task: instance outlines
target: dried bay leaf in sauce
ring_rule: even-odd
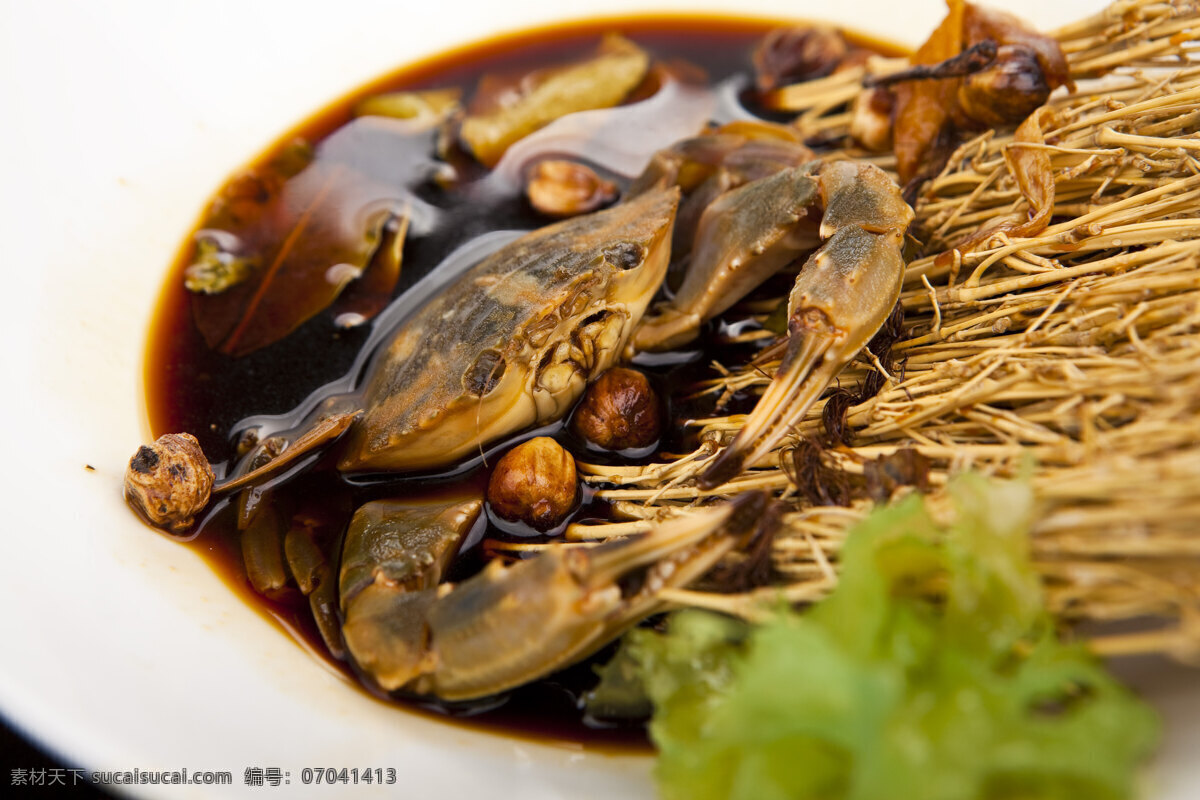
[[[460,138],[480,162],[490,167],[495,165],[511,144],[554,120],[571,113],[615,106],[641,83],[649,68],[649,55],[635,44],[618,35],[607,35],[593,58],[573,65],[536,70],[515,78],[487,75],[480,80],[478,90],[460,130]]]
[[[193,294],[193,317],[208,346],[237,357],[276,342],[328,306],[373,263],[385,263],[384,278],[367,293],[373,299],[352,311],[365,319],[386,305],[399,273],[398,250],[404,243],[384,234],[390,219],[432,210],[412,195],[412,188],[427,182],[439,166],[433,157],[436,129],[406,121],[373,116],[353,120],[319,144],[309,162],[290,176],[273,161],[266,169],[235,179],[214,204],[197,240],[214,240],[229,257],[258,265],[252,274],[214,294]],[[372,262],[384,239],[396,251]],[[402,238],[408,224],[399,227]],[[224,257],[210,254],[208,260]]]

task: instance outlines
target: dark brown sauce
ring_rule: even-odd
[[[150,330],[145,366],[148,411],[153,435],[183,431],[196,435],[209,459],[219,468],[235,461],[234,442],[239,422],[248,416],[289,412],[319,387],[346,374],[367,339],[371,325],[343,331],[334,325],[332,310],[317,315],[280,341],[236,359],[209,348],[196,327],[181,276],[193,253],[190,237],[181,249],[165,283]],[[508,72],[568,60],[592,49],[600,35],[614,30],[623,33],[660,59],[682,59],[704,67],[712,84],[736,74],[751,80],[750,53],[757,41],[778,22],[713,16],[694,18],[666,16],[582,22],[526,31],[470,45],[396,71],[330,105],[286,134],[254,164],[263,165],[297,136],[315,144],[352,119],[351,108],[364,97],[384,91],[460,86],[467,97],[483,73]],[[599,725],[582,720],[577,700],[592,682],[592,665],[586,662],[493,701],[450,706],[412,697],[406,704],[461,719],[489,729],[572,744],[639,749],[647,745],[641,725]],[[185,539],[245,601],[264,612],[302,645],[361,686],[350,664],[333,658],[326,650],[310,614],[307,600],[296,590],[270,600],[256,593],[245,576],[231,498],[218,501]],[[487,206],[458,207],[432,187],[422,199],[450,210],[439,228],[406,242],[397,297],[459,246],[487,230],[533,229],[546,223],[518,195],[496,198]],[[356,506],[371,499],[435,490],[448,481],[423,479],[347,480],[334,471],[328,457],[278,490],[279,503],[319,518],[337,539]],[[680,402],[677,391],[705,374],[707,360],[680,358],[681,364],[650,368],[652,376],[677,415],[689,416],[713,410]],[[484,563],[480,546],[468,547],[454,567],[451,578],[463,578]],[[605,456],[589,451],[560,424],[552,431],[570,450],[594,460]],[[486,536],[502,540],[540,535],[534,531],[490,524]],[[458,473],[449,483],[484,485],[487,468],[477,465]],[[605,518],[607,508],[586,494],[574,518]],[[687,442],[663,441],[662,449],[679,453]],[[896,52],[883,44],[851,39],[876,51]]]

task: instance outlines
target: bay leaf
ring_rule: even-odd
[[[236,357],[250,353],[280,339],[329,306],[348,284],[362,276],[382,242],[384,224],[397,215],[406,215],[415,201],[411,189],[431,178],[439,165],[433,156],[436,131],[400,120],[371,116],[354,120],[333,133],[316,148],[311,159],[290,177],[271,165],[232,181],[213,205],[198,237],[219,244],[230,260],[254,266],[252,274],[214,294],[192,294],[193,319],[209,346]],[[379,259],[391,273],[369,293],[375,296],[392,291],[400,259]],[[364,305],[365,312],[373,315],[387,302]],[[209,261],[220,258],[209,251]]]

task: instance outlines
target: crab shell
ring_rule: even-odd
[[[617,360],[663,279],[680,191],[673,188],[653,191],[611,209],[558,223],[526,235],[477,264],[399,327],[374,365],[366,386],[363,416],[353,428],[339,466],[346,471],[427,469],[454,462],[505,434],[563,417],[591,380]]]

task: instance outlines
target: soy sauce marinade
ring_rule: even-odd
[[[145,368],[152,433],[190,432],[218,471],[236,461],[235,436],[240,421],[253,415],[288,413],[322,385],[346,375],[371,332],[370,323],[346,330],[335,325],[335,310],[321,312],[278,341],[237,358],[209,348],[193,320],[191,295],[183,286],[183,272],[194,258],[193,240],[188,238],[168,278],[151,328]],[[703,68],[711,85],[736,76],[747,89],[753,85],[750,52],[775,22],[718,17],[694,19],[648,17],[541,29],[477,44],[400,70],[336,102],[280,139],[254,166],[268,164],[299,139],[315,145],[352,120],[353,106],[365,97],[388,91],[460,86],[468,100],[481,75],[512,73],[570,61],[594,49],[600,36],[616,30],[648,51],[657,60],[682,60]],[[592,684],[591,664],[586,663],[509,693],[504,701],[450,707],[422,699],[411,704],[512,733],[594,744],[640,746],[645,742],[641,727],[602,727],[582,720],[577,696]],[[490,230],[532,230],[551,221],[533,211],[519,192],[465,203],[459,189],[444,190],[430,180],[414,188],[414,195],[443,211],[437,226],[405,240],[402,270],[394,293],[397,297],[461,245]],[[355,508],[369,500],[418,492],[423,496],[468,484],[482,492],[489,468],[480,464],[449,479],[397,478],[366,482],[345,480],[327,459],[275,489],[271,498],[289,513],[307,515],[328,530],[342,532]],[[185,539],[206,558],[237,593],[271,617],[310,650],[353,677],[353,667],[329,655],[313,622],[307,599],[293,589],[267,599],[253,590],[244,571],[232,501],[215,502]],[[687,408],[671,395],[703,375],[710,358],[698,351],[671,367],[651,368],[651,376],[677,417],[702,414],[712,408]],[[398,158],[431,159],[432,151],[399,153],[373,150],[359,156],[380,169],[394,168]],[[483,563],[479,546],[462,553],[449,577],[461,580]],[[461,158],[455,165],[467,180],[481,180],[488,171]],[[537,532],[498,528],[489,521],[485,537],[503,539]],[[574,518],[606,515],[605,507],[586,498]],[[555,435],[579,455],[583,446],[560,425]],[[678,453],[686,442],[663,440],[662,449]]]

